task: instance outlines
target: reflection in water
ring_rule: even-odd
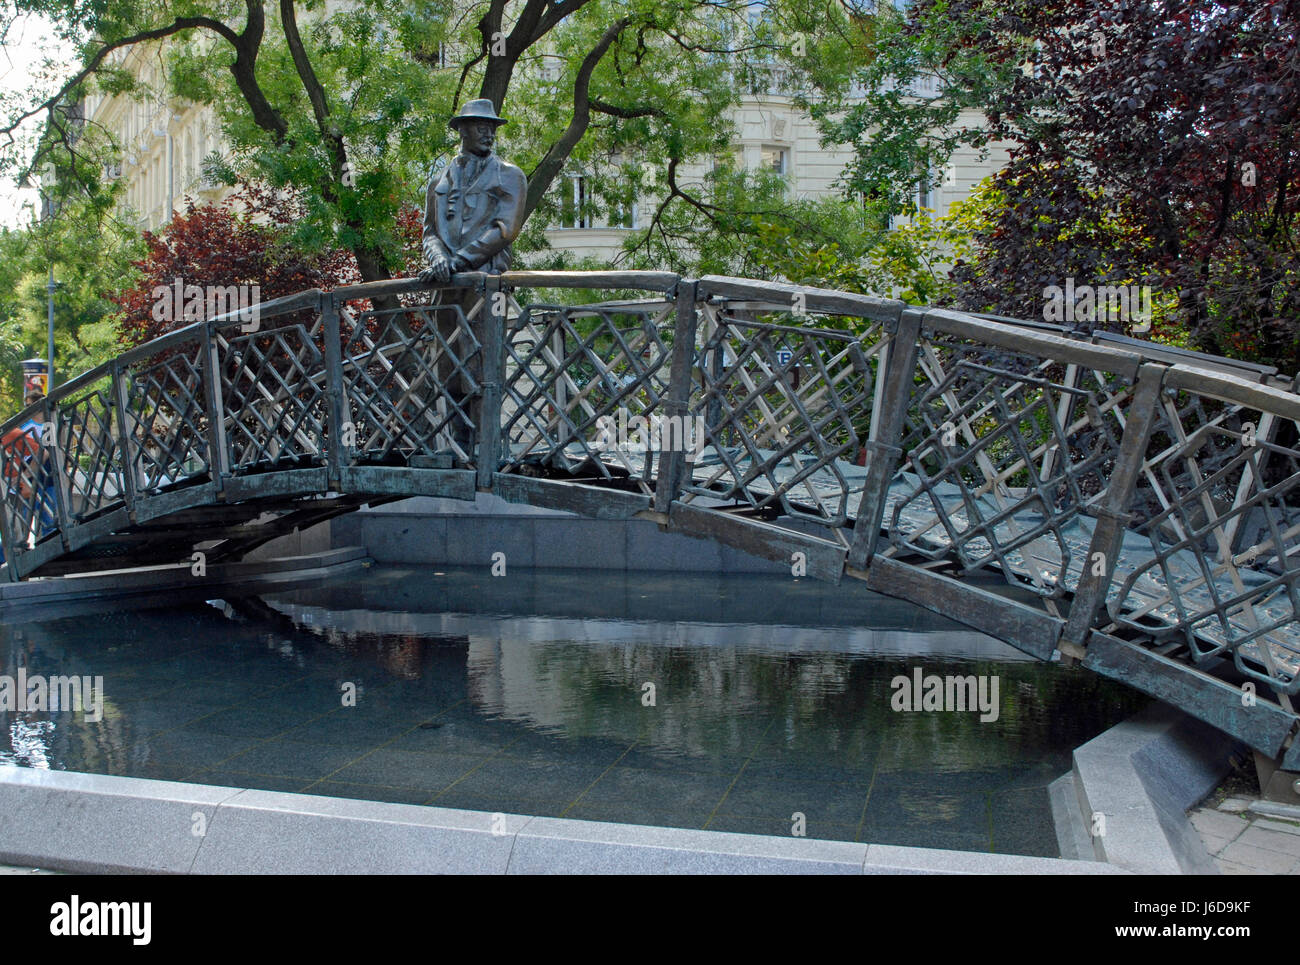
[[[383,567],[346,584],[205,606],[74,617],[0,628],[0,671],[104,676],[104,719],[94,724],[79,713],[0,714],[0,763],[567,817],[789,834],[793,812],[805,814],[812,837],[1056,855],[1045,786],[1069,768],[1070,750],[1140,707],[1140,698],[1087,672],[1034,662],[1001,644],[922,611],[863,591],[762,577],[689,577],[514,572],[508,584],[469,570]],[[1000,685],[999,719],[981,724],[978,712],[900,713],[892,711],[890,680],[919,666],[927,673],[997,675]],[[355,687],[355,707],[340,698]]]

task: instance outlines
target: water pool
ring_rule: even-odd
[[[62,617],[0,627],[0,678],[102,677],[102,713],[50,709],[0,710],[0,763],[510,813],[1047,856],[1059,854],[1046,787],[1070,767],[1070,750],[1142,707],[1145,698],[1083,670],[1041,663],[949,620],[860,588],[753,575],[718,576],[516,570],[496,580],[485,569],[381,566],[319,588],[185,606]],[[996,719],[972,710],[899,710],[898,692],[919,673],[924,677],[972,677],[997,690]]]

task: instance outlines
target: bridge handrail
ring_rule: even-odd
[[[1258,386],[1273,390],[1265,397],[1284,404],[1287,396],[1295,397],[1295,390],[1267,384],[1267,378],[1286,384],[1276,368],[1105,333],[1093,333],[1091,343],[1041,329],[1067,329],[980,313],[908,305],[901,301],[794,284],[709,275],[699,278],[700,293],[705,296],[757,300],[787,309],[795,296],[802,296],[807,312],[863,317],[894,323],[905,308],[924,312],[924,324],[964,338],[983,339],[998,347],[1058,354],[1060,361],[1116,369],[1131,378],[1141,363],[1151,361],[1167,364],[1173,370],[1192,368],[1206,375],[1222,376],[1211,380],[1223,400],[1243,403],[1251,396],[1234,390]],[[44,401],[23,408],[0,427],[5,432],[43,412],[47,403],[55,403],[133,363],[210,333],[247,323],[247,317],[237,309],[205,321],[195,321],[128,350],[56,387]],[[426,284],[413,277],[339,287],[328,292],[315,287],[258,304],[259,319],[319,307],[321,298],[329,294],[342,301],[482,286],[487,275],[478,271],[454,275],[448,285]],[[671,294],[683,276],[671,272],[555,271],[508,271],[499,276],[503,287],[617,289],[643,289]]]

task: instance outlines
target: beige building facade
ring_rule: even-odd
[[[123,205],[143,229],[156,230],[169,221],[174,213],[183,211],[187,196],[198,202],[217,199],[224,193],[223,187],[203,178],[203,158],[223,151],[219,124],[213,111],[207,106],[181,103],[166,97],[165,66],[161,44],[148,44],[122,49],[109,56],[114,66],[131,72],[151,94],[143,98],[91,93],[84,104],[87,122],[108,131],[122,148],[117,162],[106,166],[105,176],[124,182]]]
[[[134,74],[151,94],[145,97],[91,94],[84,105],[87,122],[109,131],[122,148],[118,162],[106,167],[106,176],[124,181],[124,206],[142,228],[155,231],[184,209],[188,198],[198,202],[221,199],[230,190],[204,178],[204,159],[225,152],[218,121],[211,108],[168,99],[162,44],[137,45],[114,53],[113,64]],[[784,93],[744,94],[731,119],[735,130],[733,149],[738,164],[750,170],[771,169],[787,178],[791,194],[801,199],[840,195],[837,183],[853,154],[845,145],[822,147],[816,122]],[[656,201],[649,197],[627,210],[597,219],[584,214],[587,179],[571,173],[558,180],[551,190],[561,192],[561,218],[546,232],[552,247],[606,263],[616,263],[625,241],[643,226]],[[943,217],[954,202],[968,197],[976,184],[1005,165],[1008,155],[1002,146],[993,146],[985,158],[969,147],[957,152],[943,172],[932,172],[937,185],[917,198],[919,204]],[[715,160],[703,159],[682,167],[677,178],[682,185],[700,184]],[[958,124],[979,125],[983,118],[972,112]],[[781,89],[779,76],[772,86]]]
[[[732,145],[738,165],[748,170],[771,170],[785,177],[793,197],[811,199],[843,195],[839,182],[854,154],[844,145],[822,146],[817,123],[786,94],[745,95],[731,118],[736,132]],[[930,172],[934,185],[914,198],[919,207],[930,210],[937,217],[945,217],[953,204],[969,197],[978,183],[1004,166],[1010,157],[1005,145],[991,145],[987,153],[965,146],[955,152],[943,171]],[[628,235],[643,227],[653,208],[654,198],[636,205],[631,212],[620,212],[619,224],[611,225],[608,218],[594,223],[581,222],[576,216],[560,219],[567,222],[546,232],[553,247],[600,260],[615,259]],[[713,162],[709,160],[683,165],[677,180],[682,186],[701,185]],[[552,188],[566,193],[566,205],[577,211],[581,205],[585,182],[575,175]],[[983,123],[982,115],[968,110],[959,117],[958,125],[977,127]]]

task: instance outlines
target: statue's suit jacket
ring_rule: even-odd
[[[472,269],[498,273],[509,267],[511,257],[510,246],[522,228],[527,188],[526,178],[519,168],[491,154],[485,159],[477,177],[469,184],[464,183],[464,155],[460,155],[432,180],[426,194],[424,218],[423,247],[426,258],[437,250],[451,262],[459,253],[468,261]]]

